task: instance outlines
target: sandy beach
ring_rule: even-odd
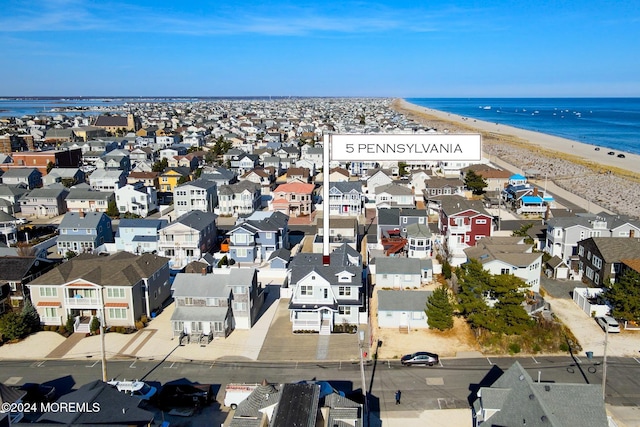
[[[559,137],[465,117],[415,105],[402,100],[397,100],[392,104],[395,110],[411,116],[417,121],[440,132],[473,132],[482,134],[483,151],[486,157],[490,159],[494,156],[522,170],[537,170],[540,177],[549,179],[557,185],[616,213],[640,218],[640,155],[624,153],[625,158],[619,158],[615,155],[608,155],[609,149],[603,148],[596,150],[594,146]]]

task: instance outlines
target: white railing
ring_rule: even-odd
[[[41,316],[40,319],[41,323],[45,324],[46,325],[61,325],[62,321],[60,316],[56,316],[50,317]]]
[[[449,226],[449,232],[453,234],[457,234],[464,233],[471,231],[471,226],[469,225],[463,225],[461,226]]]
[[[292,326],[292,331],[307,330],[313,330],[318,331],[320,330],[321,322],[318,320],[294,320]]]
[[[100,307],[100,298],[88,298],[82,297],[84,298],[65,298],[64,303],[66,308],[70,308],[93,307]]]

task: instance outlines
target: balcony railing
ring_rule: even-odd
[[[65,298],[64,301],[65,307],[70,308],[96,307],[99,308],[100,306],[100,298],[89,298],[83,297],[81,298]]]

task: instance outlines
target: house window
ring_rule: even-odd
[[[121,288],[107,288],[107,297],[110,298],[125,298],[125,289]]]
[[[602,260],[598,257],[594,255],[593,258],[592,262],[595,268],[596,268],[600,269],[602,266]]]
[[[191,322],[191,331],[192,333],[197,332],[201,332],[202,330],[202,322]]]
[[[224,331],[223,326],[223,322],[219,321],[214,321],[216,322],[212,322],[213,327],[213,331],[217,333],[220,333]]]
[[[583,246],[579,246],[578,251],[578,253],[580,256],[584,256],[584,248]]]
[[[510,269],[508,268],[502,268],[500,274],[505,275],[511,274],[510,273]]]
[[[179,332],[183,332],[184,330],[184,322],[182,321],[174,321],[176,322],[172,322],[174,327],[174,331]]]
[[[44,317],[51,318],[57,318],[58,316],[58,309],[53,307],[45,307],[44,310]]]
[[[232,307],[234,311],[247,311],[247,303],[245,302],[235,302],[234,300]]]
[[[184,305],[189,306],[193,305],[193,298],[191,297],[185,297],[183,301],[184,301]]]
[[[340,286],[339,289],[339,296],[350,296],[351,294],[351,287],[344,286]]]
[[[486,219],[477,219],[476,222],[476,224],[486,224]]]
[[[248,252],[246,248],[237,248],[236,250],[235,248],[236,256],[239,258],[246,258],[248,254]]]
[[[57,288],[49,287],[40,287],[39,289],[39,293],[40,297],[57,297]]]
[[[338,311],[339,314],[341,315],[350,316],[351,314],[351,307],[349,306],[339,306]]]
[[[126,319],[127,317],[127,310],[123,308],[110,308],[109,311],[109,317],[112,319]]]
[[[165,251],[164,251],[166,256],[173,257],[175,253],[174,249],[165,249]]]
[[[424,224],[425,222],[425,218],[421,217],[420,219],[419,217],[419,224]]]
[[[599,274],[597,273],[595,273],[594,278],[594,282],[597,286],[599,283]]]
[[[300,295],[303,296],[309,296],[313,295],[313,287],[308,285],[301,285],[300,288]]]

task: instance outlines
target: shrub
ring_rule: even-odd
[[[564,352],[565,352],[569,351],[569,347],[567,343],[563,342],[559,345],[559,349]]]
[[[520,353],[521,349],[520,345],[517,343],[511,343],[509,346],[509,353],[511,354],[515,354]]]
[[[62,325],[58,327],[57,332],[62,335],[65,335],[67,332],[67,328],[66,330],[65,326]]]
[[[535,344],[532,349],[533,349],[533,351],[537,353],[541,351],[542,350],[540,345],[539,344]]]
[[[66,322],[65,327],[66,331],[73,331],[74,329],[74,320],[73,316],[69,315]]]
[[[146,315],[142,315],[140,321],[144,324],[146,325],[149,321],[148,317]]]
[[[136,321],[135,324],[136,330],[140,330],[144,328],[144,323],[141,321]]]
[[[100,321],[97,317],[93,317],[93,318],[90,325],[90,330],[93,334],[94,333],[100,329]]]

